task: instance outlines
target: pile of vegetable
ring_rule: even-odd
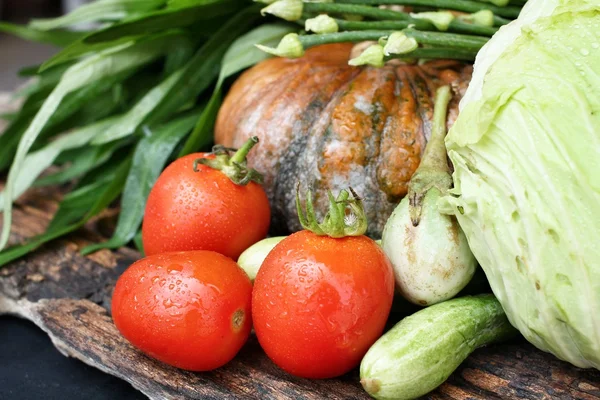
[[[281,23],[261,24],[260,7],[241,0],[101,0],[80,7],[68,15],[50,20],[34,20],[27,27],[0,23],[0,30],[31,39],[63,46],[62,50],[39,66],[25,68],[21,73],[34,79],[15,95],[24,101],[19,111],[9,116],[11,123],[0,137],[0,170],[9,170],[6,185],[0,196],[3,207],[3,225],[0,250],[6,247],[11,226],[12,202],[32,186],[67,184],[67,193],[46,232],[25,243],[0,252],[0,266],[22,256],[46,242],[78,229],[120,198],[119,220],[111,240],[81,250],[87,253],[103,248],[117,248],[141,237],[140,228],[149,191],[166,164],[173,159],[210,147],[215,116],[221,101],[221,92],[227,78],[269,56],[254,47],[257,43],[274,44],[294,28]],[[83,22],[98,22],[98,27],[90,32],[65,29]],[[49,166],[59,167],[42,176]]]
[[[296,34],[289,25],[264,25],[245,34],[259,10],[255,5],[229,16],[224,2],[182,0],[156,5],[157,11],[110,8],[123,2],[101,1],[102,20],[117,17],[118,21],[75,40],[38,73],[41,79],[25,90],[32,92],[1,140],[17,149],[4,193],[4,243],[10,228],[10,203],[56,160],[70,166],[36,181],[48,184],[79,178],[62,203],[46,234],[27,244],[0,253],[0,263],[6,263],[48,240],[76,229],[115,200],[123,189],[121,214],[112,240],[83,250],[125,245],[143,225],[137,241],[146,254],[118,279],[111,310],[116,327],[135,347],[163,362],[186,370],[207,371],[223,366],[235,357],[254,329],[260,345],[275,364],[292,375],[314,379],[337,377],[360,366],[360,381],[367,393],[378,399],[413,399],[436,389],[478,347],[515,337],[518,331],[534,345],[580,367],[600,368],[600,252],[593,242],[600,232],[600,183],[597,176],[600,139],[600,45],[600,9],[596,0],[529,0],[518,17],[521,2],[453,0],[342,0],[334,3],[276,0],[261,11],[302,25],[317,34]],[[377,40],[348,63],[379,68],[393,57],[412,64],[416,58],[441,58],[476,59],[471,82],[448,134],[450,102],[460,96],[458,85],[435,84],[430,131],[416,169],[406,184],[406,194],[386,220],[380,243],[368,236],[369,210],[357,188],[319,193],[326,200],[327,212],[316,212],[314,192],[293,181],[290,192],[301,229],[291,235],[267,238],[273,209],[263,175],[250,161],[261,145],[261,136],[250,136],[239,149],[217,144],[211,152],[195,152],[209,142],[224,79],[263,58],[248,42],[278,56],[301,57],[305,49],[321,43]],[[57,38],[74,32],[42,31],[74,22],[67,18],[35,23],[20,33]],[[395,300],[406,300],[420,307],[384,333]],[[475,275],[479,262],[494,294],[461,295]],[[116,103],[103,117],[89,116],[91,95]],[[206,34],[207,22],[195,26],[194,21],[212,12],[223,29]],[[191,46],[177,56],[170,49],[182,34]],[[199,95],[216,79],[213,95],[206,104]],[[136,99],[129,110],[112,116],[130,98]],[[59,136],[66,122],[80,126]],[[203,35],[209,38],[203,46],[190,44]],[[170,27],[157,30],[157,19]],[[79,22],[94,13],[81,12]]]

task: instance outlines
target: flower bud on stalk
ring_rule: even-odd
[[[441,302],[452,298],[466,286],[473,276],[476,266],[476,261],[469,247],[465,236],[454,217],[440,213],[437,202],[452,186],[452,179],[448,165],[445,144],[447,109],[450,97],[450,88],[446,86],[437,90],[432,134],[418,169],[411,179],[407,196],[400,203],[389,218],[383,231],[382,246],[393,265],[397,289],[405,298],[413,303],[426,306]]]

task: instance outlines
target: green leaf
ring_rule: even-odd
[[[142,257],[145,257],[145,254],[143,246],[143,241],[141,228],[135,235],[133,240],[137,250],[139,251]]]
[[[105,163],[117,149],[123,146],[120,140],[115,142],[101,146],[93,146],[83,147],[73,152],[74,157],[69,164],[60,171],[36,180],[33,185],[37,187],[51,185],[62,184],[83,175],[94,168]]]
[[[168,50],[172,38],[166,38],[160,45],[156,41],[130,45],[125,45],[103,51],[72,66],[65,72],[59,83],[44,103],[23,135],[16,152],[13,163],[8,175],[4,198],[4,210],[2,232],[0,239],[0,249],[4,248],[8,240],[11,226],[13,193],[17,178],[21,173],[22,164],[28,151],[52,115],[57,109],[63,100],[68,94],[94,82],[128,71],[132,72],[138,67],[155,59]]]
[[[17,112],[6,112],[0,114],[0,119],[8,122],[12,122],[13,121],[18,117],[19,113]]]
[[[179,157],[192,153],[208,145],[213,141],[212,132],[221,102],[221,89],[220,84],[213,92],[210,99],[196,123],[194,130],[188,138],[179,153]]]
[[[13,94],[13,98],[25,97],[33,95],[37,93],[43,93],[44,99],[54,87],[55,87],[66,70],[70,65],[65,63],[65,64],[48,69],[42,72],[38,72],[39,66],[32,67],[30,68],[35,68],[35,72],[30,76],[34,76],[30,81],[31,83],[27,84],[23,89],[19,90]]]
[[[10,192],[13,200],[17,198],[30,187],[38,176],[46,169],[51,166],[58,155],[65,150],[83,147],[95,136],[102,132],[110,126],[114,124],[119,116],[108,118],[96,123],[73,131],[60,137],[43,148],[27,155],[23,160],[14,184],[11,191],[6,190],[0,193],[0,203],[6,202],[5,196]]]
[[[126,182],[121,202],[121,209],[116,229],[111,239],[104,243],[88,246],[81,251],[83,255],[104,248],[118,248],[131,241],[138,230],[143,218],[147,196],[177,144],[193,127],[200,113],[200,110],[194,110],[164,125],[142,139],[138,144],[134,153],[132,167]]]
[[[238,72],[270,57],[269,55],[255,47],[255,43],[267,46],[276,46],[286,34],[297,31],[297,27],[290,24],[278,23],[274,23],[260,26],[239,37],[228,49],[223,59],[219,80],[220,84],[226,78]]]
[[[101,0],[85,4],[77,8],[68,14],[57,18],[49,19],[40,19],[34,20],[29,24],[33,28],[43,30],[51,30],[59,28],[66,27],[85,22],[89,22],[107,20],[119,20],[126,17],[130,14],[141,13],[145,13],[156,9],[164,5],[165,0]]]
[[[33,238],[25,244],[15,246],[0,252],[0,267],[34,250],[47,242],[79,229],[91,218],[99,213],[118,197],[122,190],[131,165],[131,157],[127,157],[119,166],[114,174],[104,176],[104,179],[97,180],[90,184],[66,195],[61,203],[57,212],[45,233]]]
[[[6,22],[0,21],[0,32],[8,33],[26,40],[36,42],[48,44],[60,47],[64,47],[77,40],[85,36],[87,32],[77,32],[61,30],[50,32],[45,31],[26,26],[19,25]]]
[[[163,98],[169,94],[170,90],[182,76],[184,70],[180,69],[174,73],[157,86],[152,89],[125,114],[119,117],[117,121],[105,131],[99,134],[91,143],[95,145],[106,143],[125,137],[134,133],[142,124],[147,115],[154,111]]]
[[[212,2],[211,0],[168,0],[167,3],[167,9],[178,9],[192,7],[203,6]]]
[[[217,84],[207,106],[198,121],[194,130],[185,143],[179,155],[182,156],[193,152],[210,143],[212,133],[222,98],[222,83],[228,77],[271,56],[257,49],[254,44],[261,44],[267,46],[276,46],[284,35],[297,30],[293,25],[278,23],[263,25],[256,28],[235,40],[224,55]]]
[[[115,41],[92,44],[85,43],[82,38],[72,43],[68,46],[48,59],[39,67],[39,71],[44,71],[51,67],[94,53],[125,44],[132,44],[136,42],[137,37],[126,37],[115,40]]]
[[[228,14],[238,9],[247,2],[243,0],[208,0],[200,6],[174,9],[167,9],[150,12],[143,15],[124,20],[90,35],[85,38],[85,42],[90,43],[95,43],[114,40],[125,36],[138,35],[144,35],[170,29],[184,27],[195,23],[199,21],[208,20],[224,15]]]
[[[166,118],[186,103],[200,94],[211,84],[218,73],[220,64],[224,54],[233,41],[251,27],[260,17],[259,10],[262,5],[254,5],[244,9],[233,17],[222,27],[216,32],[209,39],[196,53],[185,67],[180,77],[170,89],[168,94],[164,96],[161,102],[148,117],[144,120],[144,124],[153,125],[163,122]]]

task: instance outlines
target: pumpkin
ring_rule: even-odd
[[[323,215],[328,208],[327,189],[335,193],[350,186],[363,198],[369,222],[368,235],[379,238],[385,223],[397,204],[407,192],[407,184],[418,165],[431,131],[431,119],[433,115],[433,96],[437,87],[450,83],[456,91],[448,112],[448,127],[458,115],[458,103],[470,80],[472,65],[450,60],[438,60],[420,64],[391,63],[381,68],[360,68],[347,65],[353,44],[345,43],[318,46],[309,50],[300,59],[270,58],[246,71],[234,82],[219,111],[215,127],[215,142],[230,147],[239,148],[250,136],[257,135],[260,141],[248,157],[248,165],[264,174],[264,183],[272,208],[272,233],[281,234],[301,229],[295,207],[296,183],[301,182],[301,194],[309,187],[314,191],[316,211]]]

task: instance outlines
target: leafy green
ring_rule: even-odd
[[[26,40],[43,43],[54,45],[59,47],[63,47],[85,36],[86,32],[77,32],[60,30],[56,31],[48,32],[31,27],[14,24],[2,21],[0,21],[0,32],[8,33]]]
[[[82,147],[73,151],[73,157],[68,166],[59,171],[36,180],[33,184],[35,186],[45,186],[65,183],[86,173],[92,169],[105,163],[118,148],[122,147],[123,143],[119,140],[102,146]]]
[[[85,38],[85,43],[95,43],[115,40],[126,36],[137,35],[145,35],[165,30],[184,27],[203,20],[210,20],[217,17],[230,14],[244,4],[245,0],[208,0],[200,5],[185,8],[169,9],[160,10],[127,19],[91,34]]]
[[[170,93],[170,89],[174,86],[181,77],[184,71],[183,68],[174,73],[157,86],[152,89],[130,109],[127,113],[123,115],[103,132],[98,135],[91,143],[96,145],[105,143],[125,137],[134,133],[141,125],[144,120],[150,113],[154,112],[161,100]]]
[[[223,57],[221,68],[215,89],[205,109],[199,119],[194,130],[187,140],[180,153],[181,156],[194,152],[211,141],[211,134],[219,108],[221,104],[222,90],[222,85],[225,79],[230,76],[269,57],[267,53],[261,51],[255,47],[255,44],[262,44],[268,46],[275,46],[286,34],[294,31],[296,27],[286,24],[279,23],[273,24],[263,25],[241,36],[233,42]]]
[[[261,5],[252,5],[239,12],[228,21],[225,25],[212,35],[208,41],[200,48],[184,68],[181,76],[169,90],[169,94],[163,97],[162,101],[150,115],[144,120],[145,124],[151,125],[162,122],[171,114],[176,111],[184,104],[203,92],[212,82],[218,73],[220,63],[227,49],[236,38],[248,30],[260,17],[259,10]]]
[[[90,183],[66,195],[61,203],[57,212],[45,233],[31,239],[27,243],[9,248],[0,253],[0,267],[34,250],[47,242],[79,229],[91,218],[99,213],[117,198],[123,187],[131,164],[131,156],[120,163],[118,169],[112,174],[106,174]]]
[[[165,0],[100,0],[85,4],[77,8],[68,14],[57,18],[33,20],[30,24],[31,28],[42,30],[51,30],[66,27],[85,22],[108,20],[120,20],[131,14],[148,12],[156,9],[164,5]]]
[[[131,240],[137,232],[142,221],[147,197],[154,183],[162,171],[169,157],[178,143],[193,127],[200,113],[198,109],[187,113],[158,128],[154,132],[150,131],[150,135],[143,138],[136,147],[133,157],[133,164],[127,179],[121,201],[121,209],[116,229],[111,239],[107,242],[89,246],[83,249],[81,253],[86,254],[102,248],[115,248],[123,246]]]
[[[453,194],[443,199],[448,212],[455,215],[503,308],[513,325],[535,346],[581,368],[600,368],[600,209],[600,50],[600,10],[596,0],[529,0],[519,19],[499,31],[479,54],[470,85],[461,103],[461,111],[446,139],[447,150],[455,168]]]
[[[104,131],[107,127],[112,126],[118,117],[111,117],[96,123],[65,134],[45,147],[35,152],[30,153],[23,159],[22,164],[11,191],[6,190],[0,193],[0,202],[6,202],[5,196],[10,192],[12,196],[13,201],[32,185],[36,178],[47,168],[52,165],[57,156],[63,151],[82,147],[86,144],[95,136]]]
[[[141,65],[153,60],[162,55],[167,51],[172,38],[166,38],[161,44],[155,41],[136,44],[128,44],[105,50],[83,60],[69,68],[53,91],[48,97],[21,138],[9,173],[5,190],[2,235],[0,239],[0,249],[4,248],[8,240],[12,218],[12,200],[17,178],[21,173],[22,164],[27,153],[38,136],[52,115],[66,96],[70,93],[89,84],[100,80],[104,78],[128,71],[132,72]]]

